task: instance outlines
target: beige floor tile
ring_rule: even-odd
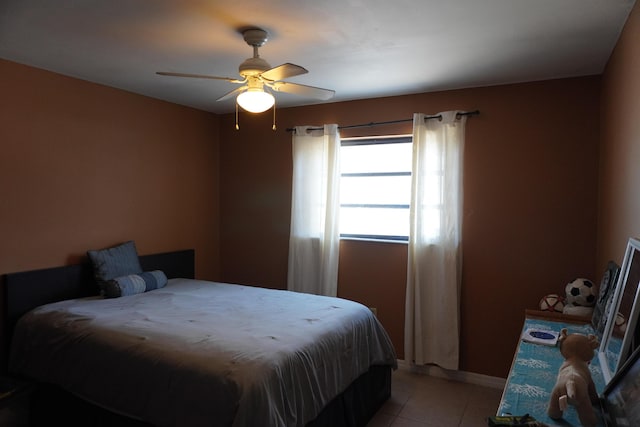
[[[396,418],[396,415],[390,415],[383,413],[379,411],[369,422],[366,427],[390,427]]]
[[[406,419],[399,417],[395,419],[395,420],[391,425],[391,427],[433,427],[429,424],[413,420]]]
[[[400,369],[393,373],[392,390],[392,396],[381,408],[366,427],[487,427],[487,417],[495,414],[501,398],[502,390],[465,383],[450,381],[444,379],[410,372],[406,370]]]

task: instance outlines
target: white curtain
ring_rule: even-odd
[[[339,162],[340,138],[337,124],[329,124],[320,129],[301,126],[295,128],[292,141],[293,159],[292,203],[287,286],[289,290],[329,296],[337,296],[338,257],[339,251],[339,230],[338,226],[340,166]]]
[[[410,212],[410,231],[408,253],[405,324],[405,360],[416,365],[434,364],[446,369],[459,369],[459,309],[462,257],[461,246],[463,187],[462,189],[464,140],[466,116],[458,116],[456,111],[440,113],[441,119],[426,119],[424,114],[414,114],[413,127],[412,194]]]

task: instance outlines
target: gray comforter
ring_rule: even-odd
[[[373,365],[396,365],[396,354],[386,333],[367,307],[352,301],[292,292],[194,280],[171,279],[166,287],[141,294],[112,299],[92,298],[70,300],[38,307],[21,318],[14,334],[9,368],[12,373],[55,384],[85,399],[114,411],[161,426],[301,426],[314,419],[324,406]]]

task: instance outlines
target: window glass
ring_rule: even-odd
[[[387,204],[400,205],[408,205],[410,198],[411,175],[399,176],[343,176],[341,179],[341,185],[340,189],[343,202],[351,204],[376,204],[383,205]]]
[[[409,214],[411,182],[411,161],[412,151],[411,136],[386,137],[373,138],[343,139],[341,150],[341,176],[340,191],[341,197],[340,226],[341,237],[350,238],[363,238],[387,240],[408,240],[409,228]]]
[[[368,140],[343,140],[343,144],[341,148],[341,160],[342,173],[379,172],[392,172],[403,171],[410,172],[411,168],[412,146],[411,141],[411,137],[396,140],[401,142],[390,142],[397,139],[387,139],[373,140],[368,144],[364,142]],[[356,143],[349,144],[350,141],[358,142]]]

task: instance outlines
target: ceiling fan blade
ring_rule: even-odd
[[[237,88],[227,93],[216,100],[217,101],[222,101],[228,99],[241,92],[242,92],[247,89],[246,85]]]
[[[320,88],[299,84],[279,81],[269,85],[272,89],[276,91],[294,94],[324,100],[331,99],[335,95],[335,91],[327,89]]]
[[[224,80],[233,83],[243,83],[246,81],[225,77],[223,77],[204,75],[186,73],[164,72],[156,72],[156,74],[164,76],[182,77],[197,78],[209,79],[218,80]]]
[[[286,78],[304,74],[308,73],[308,70],[300,66],[293,64],[289,63],[285,63],[261,73],[261,77],[262,77],[268,80],[275,81],[282,80]]]

